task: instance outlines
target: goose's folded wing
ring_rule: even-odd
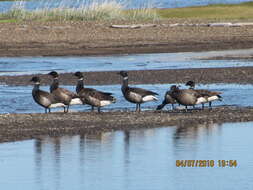
[[[158,95],[158,94],[152,91],[146,90],[147,89],[137,88],[129,88],[128,90],[134,93],[138,94],[143,97],[146,96],[151,95],[156,96],[154,95]]]
[[[74,98],[78,96],[75,94],[75,93],[68,90],[64,88],[59,88],[60,91],[65,94]]]
[[[101,101],[104,100],[114,101],[115,98],[112,96],[102,92],[98,91],[93,91],[89,93],[89,95]]]
[[[196,90],[196,91],[203,96],[214,96],[222,94],[221,92],[211,91],[203,89],[200,89]]]

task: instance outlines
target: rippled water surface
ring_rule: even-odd
[[[217,51],[201,52],[166,53],[152,54],[121,55],[108,56],[68,57],[0,57],[0,75],[19,75],[23,74],[46,73],[52,70],[55,70],[59,72],[90,71],[134,70],[166,69],[174,69],[197,68],[231,67],[242,66],[253,66],[252,60],[206,60],[206,58],[218,56],[232,56],[239,55],[243,56],[253,53],[253,49],[249,49],[247,50]]]
[[[185,189],[192,190],[201,189],[214,190],[229,189],[233,190],[244,189],[252,190],[253,186],[252,176],[253,164],[252,143],[253,123],[233,123],[219,124],[208,123],[195,126],[179,126],[158,128],[152,129],[105,132],[94,135],[87,135],[56,137],[43,137],[28,141],[0,144],[0,166],[1,170],[0,175],[0,188],[6,190],[12,190],[20,187],[27,190],[79,190],[88,189],[99,190],[103,189],[120,190],[146,190]],[[176,160],[214,160],[215,166],[212,168],[179,168],[175,166]],[[238,167],[227,167],[223,168],[218,166],[218,160],[236,160]]]
[[[44,108],[41,107],[34,102],[31,94],[32,90],[32,86],[0,86],[0,98],[1,96],[0,106],[1,108],[0,113],[37,113],[44,112]],[[202,89],[207,89],[222,92],[223,101],[219,101],[213,102],[214,106],[253,106],[253,100],[252,96],[253,92],[253,85],[224,84],[213,84],[209,85],[198,85],[197,88]],[[109,85],[105,86],[88,86],[104,91],[113,93],[117,100],[117,102],[106,107],[101,109],[102,111],[115,110],[122,110],[126,109],[135,110],[135,104],[130,103],[126,101],[122,95],[120,85]],[[159,93],[159,101],[155,102],[149,102],[141,105],[143,109],[155,109],[163,100],[164,94],[169,88],[171,84],[156,84],[154,85],[135,85],[138,87],[145,88]],[[90,107],[86,105],[75,105],[70,108],[73,111],[89,111]],[[62,86],[72,91],[76,90],[74,86]],[[49,90],[49,86],[44,86],[40,88],[44,90]],[[171,109],[170,104],[164,109]],[[59,111],[59,109],[54,109],[51,111]]]

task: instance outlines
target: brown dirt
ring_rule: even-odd
[[[204,20],[181,20],[171,19],[162,21],[156,22],[157,26],[149,28],[129,29],[116,29],[110,28],[110,24],[130,24],[132,23],[113,22],[115,23],[105,22],[47,22],[7,23],[0,23],[0,56],[34,56],[36,55],[43,56],[90,55],[117,54],[138,53],[173,52],[196,51],[231,49],[253,48],[253,27],[188,27],[170,27],[164,26],[161,24],[178,23],[209,23],[218,21]]]
[[[193,80],[199,83],[238,83],[242,84],[244,83],[253,84],[253,67],[237,67],[235,68],[223,68],[183,69],[159,70],[129,71],[129,78],[131,84],[146,84],[179,83],[184,83],[189,80]],[[101,72],[84,72],[85,80],[86,85],[98,85],[121,84],[121,79],[119,75],[118,75],[116,71],[106,71]],[[32,85],[29,81],[32,77],[32,75],[23,75],[21,76],[0,76],[0,81],[2,84],[15,85]],[[60,75],[60,81],[61,85],[76,85],[76,77],[73,76],[73,73],[65,73]],[[52,82],[48,75],[39,75],[42,80],[42,85],[48,85]]]
[[[165,111],[161,112],[147,111],[139,113],[131,112],[108,112],[99,114],[87,112],[79,113],[68,113],[66,114],[62,113],[40,114],[6,114],[0,115],[0,142],[12,141],[35,138],[45,135],[55,136],[70,135],[88,133],[94,133],[103,131],[122,130],[167,126],[185,126],[190,125],[192,126],[200,124],[211,123],[236,122],[244,122],[253,120],[253,108],[225,107],[219,107],[212,110],[194,110],[187,112],[178,111],[178,112]]]

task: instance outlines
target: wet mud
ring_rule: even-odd
[[[222,107],[217,107],[211,110],[207,109],[203,110],[190,110],[186,113],[184,110],[176,111],[144,111],[140,113],[129,111],[110,111],[99,114],[95,112],[60,113],[42,114],[4,114],[0,115],[0,142],[16,141],[21,140],[37,138],[44,135],[54,136],[71,135],[89,133],[95,133],[103,131],[124,130],[168,126],[193,126],[194,124],[209,123],[240,122],[253,121],[253,107]]]

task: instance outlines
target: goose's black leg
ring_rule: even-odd
[[[139,109],[138,109],[140,113],[141,111],[141,104],[139,104]]]
[[[172,110],[174,110],[174,104],[172,104]]]
[[[64,114],[66,111],[65,106],[64,108],[63,106],[64,110]]]
[[[209,109],[212,109],[212,102],[209,102]]]
[[[204,110],[204,103],[202,103],[202,110]]]
[[[187,112],[188,111],[188,107],[186,105],[185,107],[185,111]]]
[[[66,112],[70,111],[69,110],[69,105],[67,105],[67,109]]]
[[[45,113],[47,113],[47,108],[45,108]]]
[[[51,113],[51,108],[48,108],[48,112]]]
[[[135,110],[137,113],[138,109],[138,104],[136,104],[136,110]]]
[[[98,113],[101,113],[100,107],[98,107]]]
[[[94,106],[91,106],[91,110],[93,113],[94,109]]]

